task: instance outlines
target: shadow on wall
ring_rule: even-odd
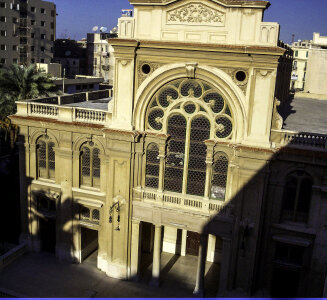
[[[205,296],[213,296],[223,284],[226,290],[242,289],[252,295],[263,289],[269,291],[273,297],[321,297],[323,291],[324,277],[327,261],[327,257],[321,257],[321,260],[314,263],[312,258],[317,256],[320,250],[315,245],[315,240],[326,244],[326,231],[319,222],[327,218],[327,204],[319,210],[313,200],[313,186],[324,186],[322,178],[312,176],[312,159],[323,161],[327,158],[327,152],[316,152],[286,147],[276,152],[265,151],[256,154],[256,149],[246,149],[247,154],[240,149],[238,159],[242,156],[243,165],[233,169],[235,178],[239,178],[238,191],[220,212],[210,218],[202,232],[199,259],[199,265],[205,266],[208,234],[221,237],[223,241],[223,247],[227,247],[219,269],[227,270],[222,277],[220,270],[216,270],[214,266],[207,272],[207,276],[217,276],[216,287],[210,286],[211,291]],[[79,205],[70,198],[63,198],[61,192],[45,189],[31,192],[34,204],[28,208],[26,199],[31,186],[32,178],[22,179],[22,175],[20,180],[25,180],[27,190],[22,194],[21,209],[29,214],[23,216],[23,234],[31,231],[30,242],[37,242],[34,250],[56,251],[56,247],[60,246],[61,251],[66,251],[67,258],[74,252],[73,233],[79,230],[79,223],[71,221],[79,219]],[[174,255],[162,269],[163,274],[168,273],[175,263],[180,259]],[[205,269],[201,266],[198,270],[204,280],[198,282],[200,289],[205,287]],[[169,281],[181,282],[183,277],[169,273]],[[191,292],[195,288],[180,284],[180,288]],[[22,155],[20,172],[24,172],[25,161]],[[307,228],[317,228],[315,235]],[[25,142],[19,141],[22,148]],[[60,245],[54,243],[60,239]],[[302,162],[307,158],[307,165]],[[37,244],[41,240],[44,244]],[[30,225],[27,229],[28,219]],[[290,161],[291,156],[294,160]],[[260,164],[261,168],[256,167]]]

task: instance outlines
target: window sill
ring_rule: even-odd
[[[35,185],[43,186],[52,187],[56,189],[61,189],[61,186],[54,181],[56,180],[42,179],[44,178],[39,178],[37,179],[32,181],[32,184]]]
[[[299,223],[282,223],[278,224],[273,224],[273,227],[277,229],[282,229],[284,230],[297,232],[301,233],[305,233],[315,235],[316,233],[316,232],[313,228],[309,228],[307,224]]]
[[[89,187],[82,186],[78,188],[74,187],[72,189],[73,192],[76,193],[92,195],[100,197],[105,197],[106,194],[100,191],[100,189],[91,188]]]

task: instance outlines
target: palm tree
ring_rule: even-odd
[[[14,64],[7,69],[0,69],[0,130],[4,135],[6,140],[9,133],[10,136],[11,145],[13,148],[17,133],[18,127],[13,125],[8,117],[16,112],[16,106],[15,102],[17,101],[36,98],[49,95],[56,92],[56,87],[50,78],[50,76],[44,72],[37,69],[35,65],[31,65],[27,67]]]
[[[56,91],[56,87],[50,78],[51,76],[42,71],[37,69],[35,65],[31,65],[27,67],[14,64],[7,69],[0,70],[0,92],[8,95],[16,101],[36,98],[44,96],[48,96]]]

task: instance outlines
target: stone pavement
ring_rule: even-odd
[[[70,264],[58,261],[53,254],[47,253],[28,253],[4,269],[0,274],[0,289],[4,289],[13,291],[17,294],[27,297],[79,297],[88,298],[92,297],[103,298],[130,297],[137,298],[160,297],[177,298],[191,297],[194,286],[192,282],[195,277],[195,270],[192,259],[196,261],[196,257],[178,257],[164,253],[162,255],[162,283],[161,288],[149,287],[146,276],[139,282],[124,281],[111,278],[106,275],[94,267],[94,263],[95,257],[92,257],[83,264]],[[207,296],[215,296],[216,290],[215,282],[219,279],[215,277],[217,273],[212,271],[219,265],[207,263],[207,285],[210,291]],[[183,273],[186,279],[183,281],[178,279]],[[146,269],[151,269],[151,265],[147,265]],[[180,260],[178,264],[176,260]]]
[[[303,98],[295,98],[292,100],[284,104],[280,112],[284,119],[284,129],[294,131],[314,133],[323,134],[327,134],[327,101]]]

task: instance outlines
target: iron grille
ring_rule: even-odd
[[[186,120],[183,116],[179,115],[174,115],[169,119],[168,124],[168,132],[171,136],[168,146],[168,153],[166,161],[165,178],[165,190],[182,193],[183,184],[183,174],[184,166],[185,148],[186,126]]]
[[[203,117],[201,117],[193,120],[191,124],[190,143],[189,157],[188,168],[187,193],[193,195],[204,196],[206,176],[206,146],[204,141],[210,138],[210,124],[209,120]]]
[[[211,198],[215,199],[224,200],[225,198],[226,186],[227,182],[228,164],[228,160],[224,154],[220,153],[215,156],[214,163],[212,169],[211,191]]]
[[[146,155],[146,175],[145,186],[147,187],[154,188],[158,188],[159,180],[159,176],[160,160],[158,156],[159,156],[159,147],[155,144],[153,143],[148,145]]]

